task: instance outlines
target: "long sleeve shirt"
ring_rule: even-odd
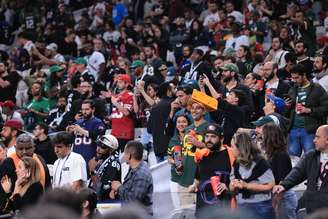
[[[121,200],[125,202],[138,202],[144,206],[146,211],[151,215],[153,214],[152,205],[153,185],[153,181],[151,173],[146,163],[142,162],[134,169],[130,168],[130,169],[126,177],[125,177],[123,185],[118,188],[118,193]]]

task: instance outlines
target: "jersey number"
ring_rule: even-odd
[[[75,145],[80,145],[82,144],[87,145],[92,143],[92,142],[91,138],[84,136],[82,137],[76,137],[75,140]]]

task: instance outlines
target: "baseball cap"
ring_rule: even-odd
[[[0,106],[4,107],[13,108],[15,107],[15,103],[13,101],[9,100],[8,100],[4,102],[0,102]]]
[[[95,141],[99,144],[103,144],[102,145],[106,146],[115,150],[118,149],[119,146],[117,138],[115,136],[108,134],[106,135],[101,136]]]
[[[14,128],[14,129],[18,130],[22,130],[23,126],[22,122],[20,120],[16,119],[11,119],[7,121],[6,121],[3,126],[6,127]]]
[[[284,112],[286,104],[284,100],[281,98],[275,96],[271,94],[269,95],[267,95],[267,97],[276,107],[278,113],[280,113]]]
[[[204,132],[204,135],[210,133],[210,134],[214,134],[218,136],[223,136],[223,131],[222,127],[215,123],[210,123],[212,124],[209,124],[206,128]]]
[[[121,80],[129,84],[131,84],[131,79],[129,75],[127,74],[121,74],[117,75],[115,79],[116,81]]]
[[[50,73],[54,73],[62,71],[64,69],[60,66],[58,65],[52,65],[49,69]]]
[[[87,61],[82,57],[78,57],[80,58],[75,59],[74,63],[79,64],[87,65]]]
[[[228,63],[224,65],[221,69],[225,71],[232,71],[236,73],[239,73],[239,69],[236,64],[230,63]]]
[[[46,49],[53,51],[57,51],[58,47],[56,43],[50,43],[50,44],[46,46]]]
[[[261,117],[259,119],[251,123],[255,126],[258,127],[265,125],[265,124],[273,122],[274,123],[277,125],[279,125],[279,123],[280,123],[278,118],[276,116],[272,115],[269,115]]]
[[[140,60],[137,60],[133,61],[130,67],[131,68],[145,67],[144,66],[144,62]]]

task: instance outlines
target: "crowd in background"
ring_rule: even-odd
[[[298,210],[305,207],[308,214],[327,206],[326,166],[328,159],[328,92],[328,0],[166,0],[97,0],[93,1],[79,0],[0,0],[0,96],[2,136],[0,151],[0,209],[2,213],[14,212],[36,202],[48,188],[70,188],[89,197],[95,194],[97,201],[116,200],[127,202],[137,201],[149,215],[157,214],[152,207],[153,182],[149,171],[150,155],[155,154],[157,164],[167,160],[171,167],[171,185],[172,202],[175,208],[196,204],[196,216],[201,217],[203,209],[210,206],[247,209],[260,218],[295,218]],[[198,91],[217,100],[218,104],[216,110],[193,96]],[[307,190],[299,201],[291,188],[307,179]],[[130,167],[127,177],[121,180],[123,159]],[[299,163],[292,170],[292,164],[300,159]],[[214,179],[219,179],[216,186],[212,186]],[[57,199],[50,191],[50,197]]]

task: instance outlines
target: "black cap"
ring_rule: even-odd
[[[222,127],[215,123],[210,123],[212,124],[209,124],[206,128],[204,132],[204,135],[208,133],[217,135],[218,136],[223,136],[223,131]]]

